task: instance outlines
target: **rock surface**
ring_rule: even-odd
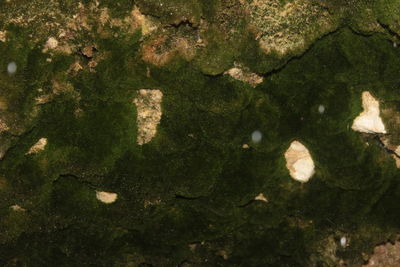
[[[400,228],[400,170],[397,165],[400,141],[400,79],[399,26],[400,1],[386,0],[128,0],[113,1],[10,0],[0,2],[0,266],[344,266],[359,267],[375,260],[374,249],[377,245],[396,244]],[[382,259],[391,253],[381,253]]]
[[[298,141],[293,141],[285,152],[286,166],[289,171],[291,177],[296,180],[302,182],[306,182],[315,174],[315,170],[314,162],[307,148],[303,144]]]

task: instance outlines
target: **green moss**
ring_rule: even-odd
[[[175,0],[171,1],[163,0],[151,0],[149,1],[138,1],[138,5],[142,13],[151,15],[156,17],[160,19],[163,23],[172,24],[179,24],[186,21],[193,24],[199,24],[202,13],[202,5],[196,0],[184,1],[186,0]]]
[[[13,137],[13,146],[0,163],[0,173],[6,181],[0,197],[0,263],[20,265],[139,266],[146,263],[156,266],[173,266],[180,264],[223,266],[311,266],[315,263],[312,256],[328,238],[338,245],[339,234],[347,234],[356,240],[350,249],[335,249],[336,255],[357,264],[361,262],[361,252],[371,252],[372,245],[399,229],[398,207],[399,195],[398,173],[391,156],[371,137],[367,137],[351,130],[352,121],[361,111],[361,93],[368,90],[381,101],[383,107],[390,107],[397,111],[400,55],[383,34],[362,36],[347,28],[323,37],[301,56],[288,58],[264,54],[250,33],[245,35],[244,19],[231,20],[233,13],[228,14],[227,24],[220,26],[238,29],[238,35],[223,34],[216,24],[224,20],[221,11],[233,12],[224,1],[146,1],[137,3],[143,13],[159,17],[164,23],[173,24],[189,21],[191,34],[195,32],[202,14],[213,23],[201,36],[209,42],[190,63],[178,56],[162,68],[143,63],[140,53],[141,33],[120,35],[121,39],[92,37],[102,58],[92,72],[87,68],[73,74],[66,71],[81,55],[56,55],[48,63],[39,45],[32,45],[23,29],[9,27],[10,39],[7,44],[0,43],[0,62],[3,67],[11,60],[16,61],[20,71],[13,77],[3,71],[0,75],[0,84],[10,102],[10,110],[24,118],[23,130]],[[155,138],[141,147],[137,143],[136,108],[132,101],[138,89],[153,88],[163,91],[162,110],[163,114]],[[283,154],[293,140],[299,140],[310,150],[316,166],[316,173],[306,185],[290,179]],[[237,60],[257,73],[265,73],[264,82],[255,88],[221,74]],[[53,95],[52,101],[38,107],[33,104],[39,87],[51,94],[54,80],[67,89]],[[118,193],[118,201],[108,206],[96,200],[96,189]],[[123,16],[133,1],[118,3],[102,2],[118,16]],[[46,148],[38,154],[24,155],[42,137],[49,139]],[[251,142],[251,132],[260,130],[264,136],[260,143]],[[336,260],[323,255],[316,257],[320,264],[334,264]],[[8,208],[16,203],[27,211],[18,213]],[[253,200],[261,192],[269,202]],[[325,107],[325,113],[317,112],[320,105]]]

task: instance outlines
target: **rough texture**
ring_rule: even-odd
[[[314,162],[308,150],[304,145],[297,141],[293,141],[285,152],[286,166],[292,178],[298,181],[302,182],[306,182],[313,176],[315,172],[314,167],[315,169]]]
[[[161,104],[162,99],[163,95],[161,91],[156,89],[140,89],[138,95],[134,101],[137,108],[137,121],[138,127],[137,144],[142,145],[148,143],[156,135],[157,131],[157,127],[160,121],[162,115]]]
[[[353,120],[352,130],[367,133],[382,133],[382,134],[386,133],[385,127],[380,116],[379,102],[367,91],[362,93],[362,100],[363,112]]]
[[[400,1],[386,0],[111,0],[12,0],[0,2],[0,266],[361,266],[372,262],[375,246],[395,242],[400,231],[400,169],[396,167],[400,142],[400,49]],[[315,172],[306,184],[292,179],[285,155],[293,140],[302,141],[301,154],[307,165],[315,167]],[[352,124],[358,116],[367,113],[376,123],[362,132],[352,130]],[[293,152],[291,169],[295,174],[298,160]],[[381,253],[388,261],[397,259],[392,253]],[[363,92],[368,97],[372,110],[362,99]],[[301,176],[303,181],[313,172],[311,168]]]

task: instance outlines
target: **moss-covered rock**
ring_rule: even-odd
[[[188,1],[64,1],[21,0],[0,2],[0,264],[6,266],[337,266],[360,266],[367,261],[378,243],[393,241],[400,230],[399,203],[400,118],[398,24],[399,9],[396,1],[318,1],[310,0],[276,1],[228,0]],[[284,153],[295,139],[307,148],[316,167],[310,180],[301,182],[291,179]],[[353,120],[363,111],[361,95],[367,91],[377,100],[386,133],[360,133],[352,129]],[[104,201],[98,193],[112,194],[112,200]]]

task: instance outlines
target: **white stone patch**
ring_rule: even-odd
[[[286,166],[289,171],[291,177],[296,180],[302,182],[306,182],[312,177],[315,172],[315,168],[313,160],[308,150],[304,145],[297,141],[293,141],[285,152]]]
[[[39,152],[44,150],[47,144],[47,138],[40,138],[29,150],[26,154],[26,155],[39,153]]]
[[[9,128],[7,124],[1,119],[0,120],[0,133],[4,132],[9,130]]]
[[[116,201],[118,196],[116,193],[110,192],[100,191],[96,191],[96,198],[100,201],[106,204],[110,204]]]
[[[380,117],[379,102],[367,91],[362,92],[362,105],[364,110],[360,115],[355,118],[353,122],[352,129],[355,131],[367,133],[386,133],[385,127],[381,118]]]
[[[263,193],[261,193],[255,197],[254,200],[266,202],[267,204],[268,201],[266,197],[265,197]]]
[[[17,69],[17,64],[14,62],[10,62],[7,67],[7,70],[10,75],[12,75],[16,73]]]
[[[138,95],[133,101],[137,108],[137,121],[138,129],[137,142],[140,146],[149,142],[150,142],[157,132],[157,127],[161,119],[162,114],[161,105],[163,94],[160,90],[154,89],[142,89],[138,91]]]

